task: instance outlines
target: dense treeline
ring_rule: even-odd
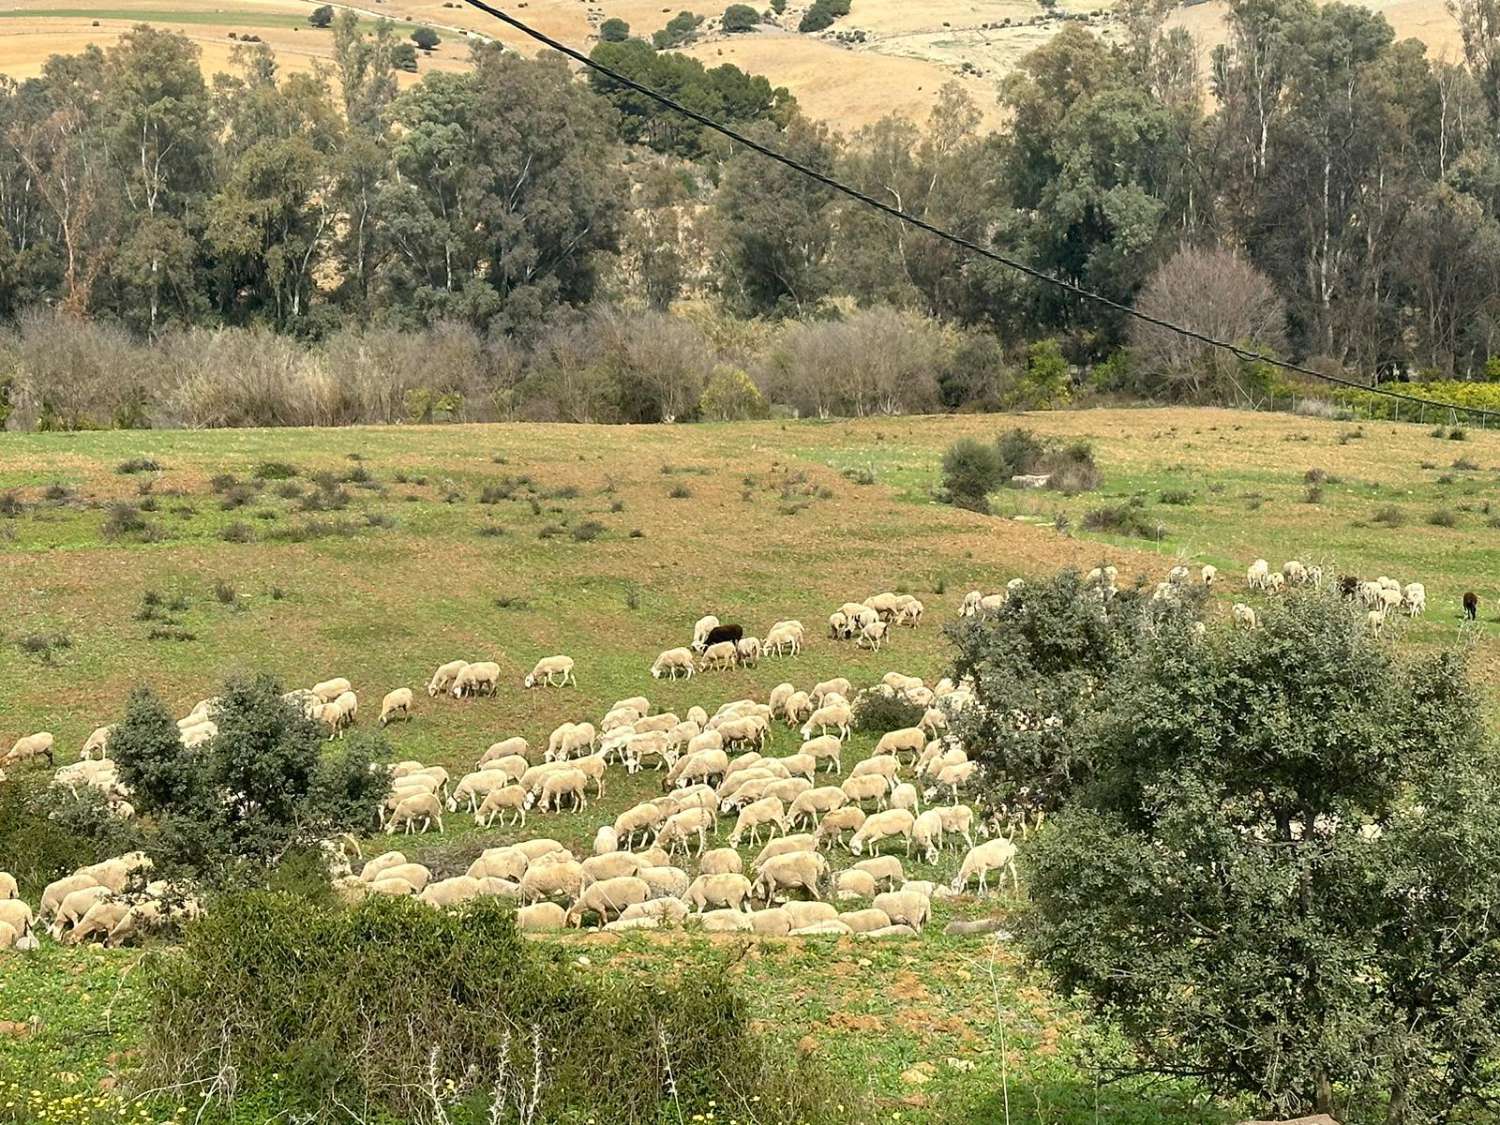
[[[435,73],[399,92],[394,31],[364,32],[348,12],[335,19],[332,73],[283,75],[265,44],[239,47],[234,74],[205,78],[188,39],[141,26],[110,48],[51,58],[39,79],[0,83],[0,229],[0,412],[13,407],[13,424],[227,424],[284,415],[350,420],[443,414],[646,420],[716,413],[701,397],[713,378],[736,404],[838,413],[1035,402],[1027,381],[1037,344],[1056,349],[1099,390],[1174,399],[1252,401],[1276,390],[1275,372],[1207,353],[893,222],[660,109],[608,80],[580,81],[556,56],[533,60],[477,44],[469,73]],[[632,38],[597,44],[600,59],[923,218],[1110,297],[1279,354],[1359,375],[1484,378],[1500,345],[1500,41],[1488,0],[1455,0],[1466,63],[1436,62],[1366,9],[1304,0],[1236,0],[1206,74],[1186,33],[1168,28],[1162,0],[1128,0],[1118,47],[1072,24],[1025,60],[999,91],[1011,125],[987,135],[976,107],[952,86],[923,127],[892,117],[845,138],[801,116],[788,92],[730,66],[711,67]],[[461,341],[462,371],[386,369],[396,392],[325,385],[317,410],[186,408],[183,387],[203,387],[200,357],[211,350],[273,352],[277,379],[308,365],[335,381],[350,355],[367,368],[403,347],[415,359],[431,339]],[[871,363],[877,348],[845,328],[855,307],[882,325],[930,320],[906,352],[944,341],[922,378],[887,393],[777,384],[792,345],[838,346],[845,363]],[[36,372],[37,334],[71,316],[114,330],[174,361],[141,360],[151,378],[104,377],[108,395],[66,405]],[[640,398],[629,347],[686,297],[713,307],[711,330],[673,314],[668,331],[689,374],[672,391]],[[349,406],[375,392],[384,407]]]

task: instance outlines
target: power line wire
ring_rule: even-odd
[[[747,148],[860,203],[968,251],[1019,272],[1028,277],[1127,316],[1228,353],[1244,361],[1263,363],[1331,384],[1441,411],[1468,413],[1485,419],[1500,417],[1500,411],[1441,402],[1360,383],[1258,352],[1155,316],[1051,274],[934,225],[921,218],[882,201],[763,144],[611,68],[481,0],[464,0],[470,7],[487,14],[541,44],[699,124]]]

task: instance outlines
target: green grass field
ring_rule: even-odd
[[[95,726],[117,719],[130,688],[147,682],[180,714],[236,671],[270,671],[291,688],[340,674],[353,680],[368,724],[383,692],[404,684],[419,691],[416,717],[388,731],[397,754],[465,773],[490,741],[521,733],[535,746],[562,720],[598,720],[613,699],[644,693],[658,710],[679,710],[846,674],[858,687],[893,669],[935,680],[948,664],[941,630],[966,590],[1107,560],[1156,580],[1179,558],[1218,564],[1225,577],[1211,612],[1226,615],[1252,557],[1301,558],[1328,571],[1424,581],[1429,614],[1388,630],[1394,644],[1472,643],[1477,676],[1492,671],[1497,653],[1494,572],[1500,529],[1489,526],[1500,436],[1475,430],[1458,442],[1417,427],[1201,410],[1111,410],[1043,415],[657,427],[487,426],[377,429],[4,435],[0,440],[0,535],[0,586],[7,608],[0,651],[0,747],[33,730],[52,730],[67,762]],[[1233,1107],[1186,1085],[1105,1081],[1119,1047],[1031,975],[1007,942],[942,935],[947,918],[1013,911],[1009,898],[941,903],[935,924],[917,941],[880,945],[816,938],[760,943],[735,968],[762,1028],[848,1073],[884,1121],[997,1121],[1038,1122],[1200,1122],[1232,1119]],[[33,1091],[59,1122],[116,1119],[131,1088],[131,1057],[146,1025],[135,951],[63,950],[46,943],[37,955],[0,955],[0,1122],[37,1120]],[[991,437],[1011,425],[1093,442],[1105,483],[1091,495],[1003,492],[986,518],[932,500],[941,451],[959,436]],[[812,638],[802,656],[673,683],[649,678],[656,653],[689,640],[693,620],[710,611],[757,634],[782,617],[803,619]],[[735,941],[679,934],[567,935],[598,973],[664,974],[735,947]],[[882,590],[910,591],[927,603],[928,619],[876,655],[825,638],[829,611]],[[534,815],[523,832],[586,848],[596,826],[659,788],[659,774],[610,771],[608,794],[580,814]],[[402,840],[403,849],[444,875],[460,871],[482,847],[522,836],[516,829],[481,832],[459,812],[443,834]],[[420,693],[433,667],[454,658],[498,660],[503,683],[498,697],[461,703]],[[1137,499],[1163,538],[1152,542],[1083,531],[1088,511]],[[320,472],[343,478],[337,510],[313,511],[279,479],[254,484],[260,465],[289,463],[305,496]],[[579,687],[524,692],[520,680],[538,656],[574,655]],[[101,534],[115,504],[132,504],[147,526],[108,542]],[[1462,629],[1458,598],[1470,588],[1482,597],[1481,623]],[[951,851],[935,866],[907,863],[913,877],[948,879],[958,863]],[[238,1120],[262,1120],[275,1096],[265,1093]],[[780,727],[771,753],[791,753],[798,736]],[[843,768],[869,751],[870,738],[856,734]],[[117,472],[138,457],[156,461],[157,470]],[[855,484],[844,472],[871,469],[875,483]],[[169,1118],[176,1107],[155,1099],[146,1112]],[[1435,511],[1451,512],[1453,527],[1427,523]],[[148,593],[165,606],[141,621]],[[1326,474],[1311,497],[1307,471]]]

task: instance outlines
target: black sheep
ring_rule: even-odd
[[[1340,577],[1339,586],[1340,593],[1343,597],[1352,599],[1356,595],[1360,581],[1360,579],[1356,576],[1345,575]]]
[[[708,633],[702,645],[705,649],[713,644],[726,641],[736,643],[742,639],[744,635],[743,627],[737,624],[718,625]]]
[[[1466,592],[1463,596],[1463,606],[1465,618],[1470,621],[1477,620],[1478,603],[1478,599],[1476,594],[1472,592]]]

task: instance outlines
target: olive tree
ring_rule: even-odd
[[[1066,756],[1088,764],[1081,782],[1023,857],[1033,902],[1025,932],[1029,950],[1063,988],[1120,1028],[1152,1071],[1196,1077],[1216,1089],[1246,1091],[1277,1116],[1317,1110],[1350,1120],[1443,1121],[1462,1111],[1492,1078],[1500,1046],[1500,805],[1476,696],[1460,657],[1450,652],[1403,657],[1369,634],[1362,616],[1330,594],[1308,592],[1268,606],[1259,630],[1213,629],[1200,638],[1178,617],[1139,631],[1134,649],[1092,683],[1096,703],[1072,714]],[[1064,621],[1057,647],[1070,648],[1089,633]]]

